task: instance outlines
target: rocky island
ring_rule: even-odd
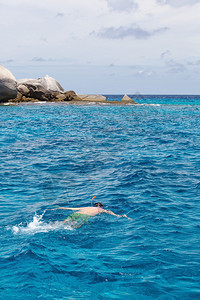
[[[10,71],[1,65],[0,66],[0,103],[11,103],[15,104],[27,102],[36,102],[40,101],[49,102],[66,102],[78,104],[82,104],[90,102],[102,103],[106,103],[122,105],[129,104],[135,104],[137,103],[125,94],[121,101],[108,101],[105,96],[99,95],[89,95],[77,94],[73,91],[67,91],[53,78],[47,75],[45,77],[36,79],[21,79],[17,80]]]

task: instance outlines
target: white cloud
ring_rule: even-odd
[[[155,74],[156,73],[152,70],[148,70],[140,69],[138,71],[133,74],[133,76],[138,76],[149,77]]]
[[[161,59],[165,59],[170,56],[171,56],[171,52],[168,50],[165,51],[161,53],[161,56],[160,54]]]
[[[131,12],[131,10],[136,10],[138,9],[138,5],[135,1],[131,0],[106,0],[108,6],[111,10],[120,12],[124,11],[127,12]]]
[[[30,60],[33,62],[40,62],[38,63],[45,62],[53,62],[57,60],[50,58],[46,59],[48,58],[37,57],[35,57]]]
[[[176,61],[172,59],[168,61],[167,60],[166,64],[168,68],[168,72],[171,73],[181,73],[186,71],[187,70],[184,64]]]
[[[102,38],[111,39],[123,39],[127,37],[132,37],[136,39],[147,39],[156,34],[167,31],[169,29],[167,28],[160,28],[151,31],[145,30],[141,28],[136,25],[133,25],[129,27],[125,27],[121,26],[117,28],[113,27],[105,28],[101,29],[98,33],[93,33]]]
[[[59,13],[56,14],[56,17],[64,17],[66,15],[64,14],[59,12]]]
[[[164,5],[169,5],[175,7],[187,6],[194,5],[200,3],[200,0],[157,0],[157,3]]]
[[[166,67],[166,72],[169,73],[185,73],[183,72],[187,71],[187,66],[186,68],[187,63],[185,62],[181,62],[173,58],[172,53],[168,50],[164,51],[166,52],[161,53],[160,58],[161,56],[161,60],[163,60]]]
[[[193,61],[190,61],[186,63],[190,66],[200,66],[200,59],[197,60]]]

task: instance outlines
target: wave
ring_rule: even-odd
[[[13,102],[6,102],[8,103],[3,103],[4,106],[12,105],[16,104]]]
[[[47,223],[42,220],[43,217],[46,211],[44,211],[42,215],[39,215],[35,214],[32,221],[30,222],[25,226],[21,223],[12,227],[12,232],[15,234],[34,234],[42,232],[56,231],[61,230],[73,230],[73,227],[68,224],[67,225],[62,222],[59,222],[59,221]]]
[[[146,103],[140,103],[135,105],[144,106],[161,106],[162,104]]]

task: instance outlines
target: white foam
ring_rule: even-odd
[[[58,221],[54,222],[46,223],[43,221],[42,222],[42,218],[45,212],[40,216],[36,214],[35,215],[33,218],[33,220],[24,227],[21,223],[12,227],[12,230],[14,234],[24,234],[22,233],[29,234],[33,234],[43,232],[55,231],[63,229],[68,230],[72,230],[74,229],[70,226]]]
[[[135,105],[142,106],[161,106],[161,104],[153,104],[149,103],[151,104],[145,103],[140,103],[142,104],[137,104]]]
[[[12,105],[16,104],[13,102],[9,102],[7,103],[2,104],[5,106]]]

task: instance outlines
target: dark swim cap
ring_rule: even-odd
[[[97,207],[103,207],[103,204],[99,202],[97,203],[95,203],[94,206]]]

